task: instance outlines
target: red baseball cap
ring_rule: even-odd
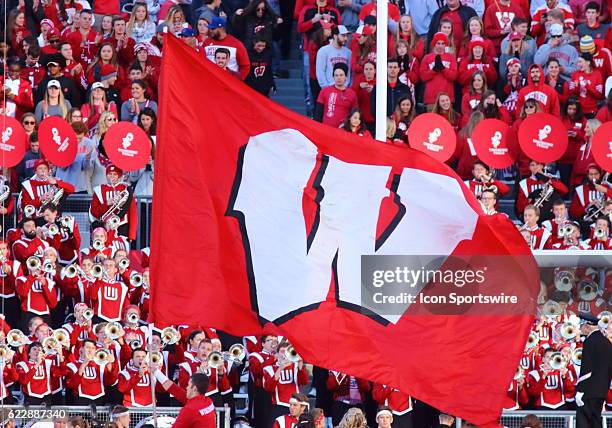
[[[49,164],[47,160],[43,158],[40,158],[36,160],[34,164],[34,169],[35,171],[38,166],[44,165],[48,168],[49,168]]]
[[[509,38],[511,41],[516,40],[522,40],[523,38],[523,36],[519,33],[515,31],[510,34]]]
[[[111,164],[106,167],[106,174],[113,173],[118,173],[116,174],[121,175],[123,174],[123,170],[116,166]]]
[[[472,50],[475,46],[479,46],[483,48],[483,50],[485,46],[485,42],[483,38],[479,36],[473,36],[469,43],[469,50]]]

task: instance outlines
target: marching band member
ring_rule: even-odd
[[[89,297],[89,290],[92,284],[95,282],[96,278],[92,276],[92,268],[94,264],[92,258],[86,256],[82,258],[81,265],[75,264],[71,267],[63,268],[60,272],[62,290],[67,297],[71,297],[75,305],[79,303],[83,303],[87,306],[91,305]]]
[[[115,278],[117,271],[116,262],[110,258],[104,260],[103,265],[104,274],[92,284],[89,291],[93,309],[96,317],[93,321],[120,321],[124,311],[124,307],[129,304],[128,295],[128,288],[124,283],[116,281]]]
[[[22,186],[18,200],[18,205],[23,216],[35,218],[42,224],[42,219],[38,220],[42,214],[40,211],[41,207],[50,203],[60,207],[63,199],[68,195],[74,192],[74,188],[71,184],[55,178],[49,175],[50,168],[48,161],[43,158],[39,158],[34,164],[35,176],[28,180],[22,182]]]
[[[605,193],[599,191],[596,185],[600,184],[601,176],[601,169],[595,164],[590,164],[587,169],[587,175],[585,178],[584,183],[576,187],[571,203],[570,213],[575,220],[582,221],[587,211],[598,208],[602,204],[605,199]]]
[[[293,428],[297,425],[299,417],[309,409],[309,403],[306,395],[299,393],[292,393],[289,402],[289,413],[280,416],[275,419],[272,425],[272,428]]]
[[[46,359],[42,346],[39,342],[33,342],[27,346],[27,351],[28,359],[17,363],[16,367],[19,377],[19,382],[22,386],[22,390],[24,397],[24,401],[26,405],[37,405],[44,404],[51,405],[51,378],[65,375],[65,365],[60,366],[52,365],[50,361]]]
[[[529,372],[527,382],[527,388],[530,396],[535,398],[535,404],[538,409],[554,409],[558,410],[562,409],[566,402],[565,395],[573,392],[574,387],[568,374],[566,365],[559,369],[554,369],[551,365],[551,358],[556,351],[554,348],[549,348],[544,351],[541,366]]]
[[[298,362],[290,361],[287,352],[289,346],[289,342],[282,342],[278,345],[277,352],[277,362],[273,365],[268,365],[263,368],[263,388],[270,393],[272,400],[272,404],[270,422],[284,414],[288,413],[290,405],[289,403],[292,393],[299,393],[300,386],[308,383],[308,375],[302,359],[298,357]]]
[[[540,217],[540,212],[539,208],[533,205],[527,205],[524,210],[523,216],[525,223],[521,228],[521,229],[529,231],[531,238],[529,244],[531,249],[539,250],[544,249],[550,236],[550,232],[546,229],[538,226],[538,221]]]
[[[249,396],[252,397],[251,408],[251,419],[256,426],[264,426],[268,424],[271,405],[271,399],[270,395],[263,387],[263,375],[265,367],[275,365],[276,361],[276,350],[278,346],[278,337],[271,335],[264,335],[261,337],[262,351],[249,353],[248,360],[248,365],[250,374],[249,381]]]
[[[45,234],[45,239],[49,245],[57,250],[59,263],[64,266],[78,261],[81,238],[78,225],[73,216],[66,216],[59,218],[58,208],[50,203],[42,207],[43,217],[46,223],[43,227]]]
[[[592,237],[584,241],[583,244],[587,249],[596,250],[612,250],[612,239],[609,234],[610,228],[610,219],[606,217],[601,217],[596,220],[594,229]]]
[[[119,374],[118,390],[123,394],[123,405],[129,407],[146,407],[153,405],[152,390],[151,370],[147,361],[147,352],[141,349],[133,349],[130,361],[126,366]]]
[[[95,362],[96,351],[99,351],[96,342],[90,339],[85,339],[80,349],[78,360],[67,363],[67,385],[75,394],[75,405],[101,405],[107,403],[105,398],[109,387],[117,381],[118,371],[118,366],[115,361],[114,356],[112,352],[108,353],[108,362],[105,364],[99,364]]]
[[[553,249],[565,250],[566,249],[586,249],[580,241],[580,230],[579,226],[574,222],[569,223],[568,233],[563,237],[563,242],[554,244],[550,247]]]
[[[15,354],[14,350],[9,350],[6,356],[0,360],[0,374],[2,377],[2,382],[0,382],[0,400],[6,404],[14,404],[15,401],[12,395],[9,391],[10,386],[20,378],[13,362],[13,358]]]
[[[481,193],[480,198],[479,198],[483,209],[486,215],[493,215],[497,214],[496,208],[497,202],[497,194],[492,190],[485,189]]]
[[[388,409],[392,416],[393,428],[413,428],[412,414],[413,406],[411,396],[387,385],[374,383],[373,385],[372,394],[373,399],[381,405]]]
[[[147,335],[148,327],[141,324],[141,320],[140,309],[135,305],[130,305],[126,307],[126,309],[123,324],[126,340],[128,335],[133,334],[135,339],[136,338],[139,340],[143,347],[147,340]]]
[[[350,407],[359,406],[365,401],[365,395],[370,389],[370,384],[368,381],[361,379],[335,371],[329,371],[328,378],[326,383],[327,389],[333,393],[333,402],[331,414],[334,426],[338,425],[343,416]]]
[[[570,223],[568,216],[568,210],[564,201],[560,199],[553,202],[552,210],[553,212],[553,219],[543,221],[541,225],[550,232],[550,236],[548,242],[551,247],[555,244],[563,242],[563,236],[565,229],[561,227]]]
[[[517,212],[522,213],[528,204],[533,204],[532,193],[537,190],[542,189],[546,184],[550,184],[554,190],[562,196],[568,192],[568,188],[561,181],[544,174],[544,164],[531,159],[529,163],[529,167],[531,174],[529,177],[522,179],[519,183],[519,188],[517,194],[516,206]],[[551,197],[552,201],[558,198]]]
[[[472,169],[473,179],[464,181],[466,185],[474,194],[478,198],[480,197],[483,190],[493,190],[497,194],[504,196],[510,191],[510,188],[504,183],[495,179],[491,171],[490,167],[480,160],[476,160]]]
[[[93,310],[89,309],[85,303],[76,303],[74,307],[74,315],[75,321],[73,322],[67,323],[62,326],[70,335],[70,343],[74,350],[75,355],[79,357],[79,350],[86,339],[95,339],[91,318],[86,317],[86,310],[93,316]]]
[[[91,241],[91,246],[81,251],[82,256],[86,256],[90,257],[97,263],[102,262],[104,259],[111,258],[113,254],[113,248],[109,245],[108,241],[107,232],[103,227],[99,227],[92,230]]]
[[[503,410],[507,410],[509,411],[522,409],[529,401],[529,397],[526,386],[525,371],[523,368],[519,367],[515,376],[509,385],[503,407]]]
[[[106,173],[108,184],[99,185],[93,189],[94,195],[92,199],[89,215],[92,223],[92,227],[106,227],[110,220],[111,225],[108,229],[115,229],[118,234],[125,236],[130,240],[136,240],[137,216],[137,209],[135,201],[132,196],[132,191],[128,184],[120,181],[124,171],[113,165],[109,165],[106,169]]]
[[[51,310],[57,306],[58,302],[55,282],[50,278],[46,278],[39,265],[43,263],[37,258],[39,267],[28,267],[29,271],[27,276],[18,278],[16,285],[16,291],[21,300],[22,318],[22,323],[26,326],[31,317],[38,316],[49,321],[50,319]]]
[[[183,361],[196,361],[200,342],[206,338],[204,333],[200,330],[192,330],[187,337],[186,344],[187,349],[183,351],[182,358]],[[182,332],[180,337],[184,337]]]
[[[20,303],[16,293],[16,279],[23,276],[22,264],[16,260],[12,260],[8,248],[8,244],[4,241],[0,240],[0,279],[1,283],[0,296],[3,301],[4,314],[6,321],[9,325],[15,326],[19,326],[19,321]]]
[[[33,256],[42,257],[44,249],[48,248],[48,243],[41,239],[41,232],[37,230],[36,225],[33,219],[25,218],[21,221],[21,237],[13,243],[12,252],[16,260],[23,264],[28,258]]]

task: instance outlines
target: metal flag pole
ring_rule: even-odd
[[[388,0],[377,0],[376,15],[377,19],[376,32],[376,108],[375,116],[376,118],[375,138],[380,141],[386,142],[387,98],[387,63],[388,51],[387,53]]]

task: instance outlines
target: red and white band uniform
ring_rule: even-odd
[[[141,407],[152,406],[152,375],[148,372],[140,374],[140,369],[133,365],[130,361],[119,374],[118,390],[123,394],[123,405],[130,407]]]
[[[351,405],[358,404],[365,401],[365,393],[370,390],[370,385],[368,381],[351,376],[335,371],[330,371],[326,383],[327,389],[332,392],[334,401],[339,401],[345,404]]]
[[[104,214],[113,206],[113,202],[119,197],[120,192],[128,190],[127,184],[123,183],[119,183],[114,186],[108,184],[104,184],[97,186],[93,189],[93,195],[89,213],[91,222],[101,221]],[[129,225],[128,239],[136,239],[137,215],[137,206],[134,198],[131,198],[126,214],[121,217],[118,226]]]
[[[52,377],[59,377],[65,375],[65,365],[54,365],[52,361],[45,358],[40,365],[30,360],[26,361],[21,361],[16,364],[16,369],[19,376],[19,382],[22,386],[22,392],[26,395],[31,397],[42,398],[52,393],[51,380]]]
[[[285,414],[280,416],[275,419],[273,423],[272,428],[291,428],[295,427],[298,421],[298,418],[289,414]]]
[[[209,397],[220,392],[221,395],[226,395],[232,392],[231,386],[228,377],[224,371],[221,375],[216,368],[208,367],[204,370],[201,368],[202,362],[198,360],[194,361],[185,361],[179,364],[179,368],[178,385],[184,388],[187,386],[190,376],[195,373],[202,372],[206,374],[209,378],[209,383],[208,390],[205,395]]]
[[[263,387],[263,371],[265,367],[275,365],[277,360],[275,355],[265,350],[260,351],[262,352],[256,352],[250,353],[248,358],[250,375],[255,385],[259,387]]]
[[[54,281],[44,276],[27,275],[29,276],[17,278],[17,293],[21,301],[21,307],[22,311],[32,313],[38,315],[49,315],[51,310],[56,307],[58,303],[57,292]]]
[[[529,226],[525,225],[520,229],[529,231],[530,235],[530,240],[529,244],[532,249],[539,250],[544,249],[551,235],[550,231],[542,227],[534,226]]]
[[[106,278],[98,279],[90,286],[90,298],[95,314],[106,321],[120,321],[122,318],[124,307],[129,304],[128,295],[129,288],[123,282],[119,282],[112,278],[104,277]]]
[[[303,365],[299,368],[300,363],[287,363],[281,370],[277,380],[275,374],[279,367],[278,361],[273,365],[265,366],[263,370],[263,388],[267,391],[271,393],[272,403],[281,406],[289,407],[289,401],[293,393],[299,393],[299,387],[308,383],[308,375],[306,369]]]
[[[15,259],[24,264],[28,258],[32,256],[42,257],[45,249],[49,248],[49,244],[45,241],[37,237],[29,238],[22,234],[20,238],[13,243],[12,250]]]
[[[576,187],[570,206],[570,212],[573,217],[578,220],[582,219],[585,214],[588,207],[595,201],[601,201],[604,196],[603,194],[595,189],[593,185],[589,184],[583,184]]]
[[[513,379],[510,383],[506,395],[503,406],[503,410],[518,410],[520,409],[529,402],[529,397],[526,386],[525,379],[525,375],[524,370],[521,370],[521,379]]]
[[[23,277],[23,271],[22,266],[20,262],[16,260],[6,260],[5,262],[0,264],[0,298],[8,299],[16,296],[16,286],[17,278]],[[10,272],[6,273],[4,267],[7,264],[10,268]]]
[[[574,390],[574,386],[570,377],[566,375],[562,375],[559,370],[551,370],[545,376],[541,367],[528,373],[527,387],[530,396],[535,397],[535,405],[552,409],[558,408],[564,405],[566,401],[565,398],[567,394],[573,394]]]
[[[39,210],[43,204],[43,197],[47,196],[61,189],[64,189],[64,196],[73,193],[75,189],[74,186],[61,180],[55,179],[56,184],[52,184],[47,180],[41,180],[36,176],[23,182],[21,191],[19,195],[19,207],[22,213],[26,206],[30,205]]]
[[[15,367],[10,360],[8,361],[0,361],[0,371],[2,374],[2,381],[0,384],[0,400],[3,400],[9,397],[9,393],[8,388],[16,381],[18,381],[19,377],[18,373]]]
[[[531,203],[529,199],[529,195],[536,190],[543,188],[546,183],[538,179],[533,175],[523,179],[519,183],[519,188],[517,194],[516,209],[522,213],[527,205]],[[563,195],[567,193],[568,191],[567,187],[559,180],[554,179],[550,179],[550,184],[559,194]]]
[[[111,365],[100,365],[92,361],[88,361],[81,374],[79,370],[84,361],[82,358],[74,362],[69,362],[67,365],[68,370],[67,379],[67,386],[78,394],[79,397],[85,398],[93,400],[103,397],[106,393],[106,386],[112,385],[117,381],[118,367],[116,363],[108,363]]]
[[[58,262],[63,265],[67,265],[78,261],[81,242],[81,237],[79,227],[73,217],[69,216],[65,216],[68,220],[68,230],[62,227],[59,227],[59,233],[45,236],[45,239],[49,246],[55,248],[58,253]],[[44,227],[48,232],[49,224],[48,224]]]

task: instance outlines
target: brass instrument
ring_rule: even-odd
[[[91,247],[97,251],[102,251],[105,247],[104,241],[97,239],[95,240],[94,240]]]
[[[141,274],[135,273],[130,276],[130,285],[136,288],[141,287],[143,283],[143,277]]]
[[[575,325],[573,323],[569,322],[565,322],[561,327],[560,335],[566,340],[571,340],[577,337],[577,329]]]
[[[121,221],[119,217],[115,215],[114,215],[110,217],[106,223],[108,230],[116,230],[119,228]]]
[[[6,340],[8,345],[12,347],[19,347],[25,344],[29,341],[22,331],[17,329],[11,329],[6,335]]]
[[[117,264],[119,269],[128,269],[130,265],[130,260],[126,257],[124,257],[120,259]]]
[[[46,273],[53,273],[55,270],[55,268],[54,264],[51,260],[47,259],[45,259],[42,265],[42,271]]]
[[[553,318],[562,314],[562,309],[558,302],[550,300],[548,300],[544,305],[543,310],[543,314],[544,316]]]
[[[85,320],[89,320],[93,319],[94,315],[94,313],[93,309],[89,308],[88,308],[84,310],[83,314],[83,318],[87,319]]]
[[[32,205],[28,205],[23,208],[24,217],[33,217],[36,213],[36,208]]]
[[[285,350],[284,355],[287,360],[293,363],[296,363],[301,360],[301,358],[299,354],[292,345],[289,345]]]
[[[605,230],[601,228],[596,228],[594,232],[594,237],[599,240],[605,239],[607,234]]]
[[[41,268],[41,264],[42,264],[39,258],[35,256],[30,256],[26,261],[26,265],[27,267],[30,272],[35,272],[40,270]]]
[[[556,290],[563,291],[569,291],[572,289],[575,282],[575,276],[573,272],[568,270],[558,270],[555,274],[554,282]]]
[[[129,323],[135,324],[139,322],[139,315],[135,312],[132,311],[127,314],[126,318]]]
[[[491,184],[495,174],[495,170],[491,170],[489,174],[484,173],[479,177],[479,181],[483,182],[482,189],[483,191],[488,190],[486,191],[491,191],[497,194],[498,192],[498,188],[495,184]]]
[[[173,345],[179,342],[181,337],[180,332],[176,329],[173,327],[167,327],[162,330],[161,336],[163,344],[165,345]]]
[[[243,345],[241,344],[235,344],[231,345],[228,352],[231,359],[239,361],[243,361],[246,356],[246,351]]]
[[[60,231],[58,225],[54,223],[51,223],[47,228],[47,235],[51,237],[55,235],[59,234]]]
[[[103,265],[99,263],[95,263],[92,267],[91,270],[91,274],[94,278],[99,279],[103,277],[104,273],[104,269]]]
[[[93,361],[98,365],[103,366],[109,363],[111,358],[111,354],[109,350],[107,349],[98,349],[94,354]]]
[[[594,199],[594,204],[590,205],[586,210],[586,212],[582,219],[586,222],[591,222],[595,220],[602,214],[605,207],[606,193],[601,193],[599,197],[595,201]],[[602,184],[607,181],[610,173],[605,173],[600,182]]]
[[[73,220],[71,217],[67,216],[62,216],[64,217],[60,217],[57,221],[60,227],[70,231],[71,229],[71,225],[73,221]]]
[[[158,366],[163,363],[164,358],[162,353],[158,351],[154,351],[149,354],[147,354],[147,362],[150,362],[151,365]]]
[[[60,328],[53,331],[53,336],[59,344],[63,347],[68,348],[70,345],[70,337],[69,333],[66,329]]]
[[[11,350],[7,345],[0,345],[0,363],[5,363],[9,358],[9,357]]]
[[[589,279],[584,279],[578,284],[579,294],[580,299],[584,301],[591,301],[595,299],[597,295],[598,286],[595,282]]]
[[[55,187],[56,189],[53,194],[53,195],[49,197],[45,197],[41,198],[41,204],[40,208],[36,212],[36,216],[38,217],[42,216],[42,212],[43,208],[48,204],[58,207],[61,200],[64,195],[64,189]]]
[[[599,319],[598,326],[603,330],[607,329],[610,324],[612,320],[612,312],[608,311],[604,311],[599,314],[598,314],[597,318]]]
[[[539,208],[541,208],[550,198],[554,192],[555,190],[552,185],[553,184],[547,183],[542,187],[539,197],[534,201],[533,205]]]
[[[526,346],[527,350],[528,349],[534,348],[538,344],[539,340],[538,334],[534,332],[531,332],[529,335]]]
[[[62,271],[63,275],[67,278],[74,278],[81,274],[82,272],[81,268],[76,264],[72,264],[62,269]]]
[[[551,354],[549,365],[554,370],[560,370],[564,368],[565,367],[567,363],[564,358],[561,352],[553,352],[555,353]]]
[[[574,350],[571,356],[571,360],[572,362],[575,366],[579,366],[581,365],[582,355],[582,348],[577,348],[579,349]]]
[[[106,224],[110,222],[112,217],[116,217],[118,218],[111,221],[118,226],[117,219],[119,223],[120,221],[117,215],[121,212],[124,206],[127,202],[130,195],[128,190],[123,190],[119,192],[112,205],[101,217],[100,220]]]
[[[52,336],[48,336],[50,337],[46,337],[42,342],[42,344],[43,352],[47,355],[52,355],[57,354],[57,348],[59,344],[58,340],[54,337]]]
[[[567,224],[559,226],[558,230],[558,234],[557,234],[559,238],[563,238],[568,237],[572,232],[573,228],[570,224]]]
[[[123,327],[117,322],[112,321],[114,322],[109,322],[105,327],[105,335],[110,339],[115,340],[122,336],[123,336],[124,332]]]
[[[0,187],[0,204],[3,204],[8,198],[11,194],[10,188],[8,185],[4,184]],[[0,177],[4,179],[3,182],[7,182],[5,177]]]
[[[134,339],[129,342],[129,345],[132,350],[140,349],[142,347],[142,343],[141,340],[137,339]]]
[[[221,352],[213,351],[208,355],[207,360],[208,366],[215,369],[218,369],[222,367],[224,363],[224,358]]]

